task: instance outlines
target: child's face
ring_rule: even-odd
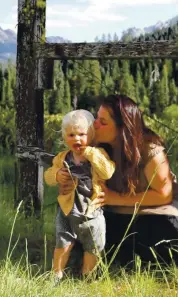
[[[90,134],[88,130],[88,128],[82,127],[70,127],[70,126],[66,128],[66,131],[64,139],[67,145],[70,150],[77,154],[80,154],[81,152],[80,147],[88,146],[91,140]]]

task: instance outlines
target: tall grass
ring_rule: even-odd
[[[62,281],[60,285],[54,286],[53,274],[50,272],[35,275],[32,273],[33,267],[29,265],[23,266],[18,262],[13,265],[12,265],[10,261],[0,264],[0,296],[5,297],[39,297],[43,296],[54,297],[60,296],[67,297],[73,296],[74,297],[91,297],[95,296],[102,297],[116,296],[131,297],[173,297],[177,296],[177,290],[175,285],[171,285],[168,289],[162,279],[157,278],[153,272],[153,274],[148,271],[144,271],[139,273],[135,273],[127,274],[125,270],[120,270],[113,275],[112,274],[105,278],[102,278],[97,281],[94,280],[89,283],[85,280],[81,281],[71,277],[67,276],[65,280]]]
[[[6,155],[4,156],[0,155],[0,184],[4,184],[2,185],[9,184],[13,184],[15,180],[15,175],[14,164],[15,158],[12,156]]]
[[[13,210],[13,176],[12,172],[13,162],[7,160],[3,161],[1,159],[1,164],[5,164],[6,168],[6,174],[2,169],[3,174],[0,178],[1,181],[6,181],[6,183],[0,184],[0,247],[0,297],[19,297],[64,296],[84,297],[101,296],[148,297],[172,297],[177,296],[177,270],[175,265],[169,266],[164,269],[157,264],[157,258],[155,268],[149,265],[143,270],[140,258],[136,257],[134,270],[129,272],[119,267],[115,267],[106,263],[105,258],[100,258],[100,277],[97,281],[91,277],[91,282],[89,283],[88,279],[81,281],[75,278],[70,269],[66,270],[66,277],[59,286],[55,287],[53,275],[51,271],[52,265],[52,255],[54,246],[55,232],[54,227],[55,225],[56,203],[57,190],[49,187],[45,189],[43,228],[40,229],[41,224],[36,223],[37,228],[34,229],[34,223],[31,218],[24,219],[23,214],[19,212],[21,205],[18,210]]]
[[[0,262],[0,296],[5,297],[29,297],[54,296],[52,297],[60,296],[67,297],[71,296],[76,297],[85,297],[100,296],[107,297],[111,296],[142,297],[150,297],[154,296],[163,297],[173,297],[177,296],[177,289],[176,287],[177,275],[176,271],[170,270],[168,274],[167,285],[166,282],[156,270],[151,271],[150,266],[142,272],[141,267],[141,262],[139,258],[136,258],[136,271],[131,273],[126,273],[125,269],[118,269],[112,272],[109,272],[108,267],[102,266],[101,276],[99,280],[91,279],[90,283],[86,280],[81,281],[74,278],[67,274],[66,279],[62,281],[60,285],[55,286],[54,282],[53,273],[47,271],[43,273],[37,265],[31,265],[29,264],[28,249],[28,244],[26,239],[25,257],[26,261],[22,263],[22,259],[13,264],[12,265],[11,258],[14,251],[14,246],[11,245],[12,241],[12,237],[18,218],[19,211],[21,204],[20,204],[16,212],[13,220],[7,252],[5,260]],[[36,273],[34,273],[34,266],[35,268]],[[174,278],[172,275],[174,272]]]

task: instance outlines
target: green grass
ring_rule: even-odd
[[[14,165],[15,157],[11,156],[5,156],[0,155],[0,184],[9,184],[9,183],[13,184],[15,179],[15,169]]]
[[[156,278],[155,273],[151,273],[147,271],[136,273],[127,274],[124,270],[120,270],[114,275],[107,274],[97,281],[93,280],[89,283],[87,280],[82,281],[69,277],[62,281],[60,285],[54,286],[53,274],[51,272],[47,272],[40,274],[33,275],[32,271],[33,267],[28,264],[22,268],[19,262],[13,265],[12,265],[10,261],[6,261],[0,265],[0,296],[3,297],[40,297],[44,296],[53,297],[59,296],[68,297],[72,296],[75,297],[87,297],[100,296],[107,297],[111,296],[136,297],[172,297],[177,296],[177,286],[171,283],[170,287],[168,288],[162,279]]]
[[[0,297],[40,297],[44,296],[53,297],[59,296],[68,297],[89,297],[98,296],[111,297],[115,296],[130,297],[172,297],[177,296],[177,287],[178,271],[175,265],[164,268],[160,267],[157,262],[155,267],[149,266],[144,269],[139,258],[136,256],[135,267],[131,272],[119,267],[108,266],[102,258],[100,266],[101,272],[101,277],[97,280],[94,279],[90,282],[86,280],[80,281],[71,274],[71,270],[68,267],[66,277],[59,286],[55,287],[52,269],[52,258],[55,241],[55,217],[57,204],[56,203],[57,190],[49,187],[45,188],[44,209],[42,221],[35,221],[33,218],[25,219],[21,211],[17,212],[13,208],[14,185],[10,181],[13,179],[12,174],[8,168],[13,165],[9,162],[5,162],[6,166],[6,180],[10,183],[0,184]],[[5,177],[0,177],[3,181]]]

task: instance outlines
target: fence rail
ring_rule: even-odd
[[[166,41],[156,41],[134,42],[124,43],[120,42],[104,43],[44,43],[34,43],[35,53],[35,58],[38,59],[44,58],[49,59],[81,59],[98,59],[102,58],[109,59],[126,59],[157,58],[175,58],[178,56],[178,52],[177,41],[168,40]]]

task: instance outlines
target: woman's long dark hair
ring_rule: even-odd
[[[120,151],[119,149],[120,157],[119,155],[120,164],[115,164],[120,167],[122,182],[122,187],[124,192],[131,192],[135,193],[135,189],[138,183],[139,164],[141,160],[144,144],[147,141],[155,143],[161,145],[163,142],[161,138],[151,130],[145,126],[142,114],[137,105],[133,100],[128,97],[124,95],[119,95],[110,95],[104,98],[100,98],[100,104],[104,107],[106,107],[114,120],[119,130]]]

